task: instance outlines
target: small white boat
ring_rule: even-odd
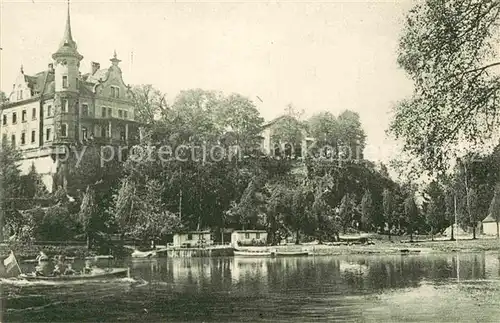
[[[132,258],[152,258],[157,257],[157,251],[153,250],[149,251],[144,251],[134,250],[131,255]]]
[[[262,250],[234,250],[234,254],[235,256],[250,257],[267,257],[274,256],[274,252]]]

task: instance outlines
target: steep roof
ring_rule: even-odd
[[[59,48],[52,56],[55,60],[57,57],[72,56],[76,57],[81,60],[83,56],[77,52],[77,45],[72,36],[70,18],[70,12],[69,1],[68,3],[68,7],[66,23],[63,38],[60,43]]]
[[[487,214],[489,215],[481,222],[486,223],[496,222],[496,221],[491,214]]]

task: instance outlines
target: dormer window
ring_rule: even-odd
[[[115,98],[119,98],[120,95],[119,94],[120,91],[119,87],[113,86],[111,88],[111,97]]]
[[[62,87],[64,88],[68,88],[68,76],[62,76]]]

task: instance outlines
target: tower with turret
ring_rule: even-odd
[[[81,64],[83,57],[79,52],[73,36],[71,26],[70,7],[68,2],[63,37],[46,70],[32,75],[26,74],[22,66],[16,79],[8,101],[1,104],[0,115],[0,130],[2,141],[19,149],[23,157],[20,163],[22,172],[27,173],[32,166],[40,173],[48,189],[54,191],[61,182],[60,177],[56,180],[54,175],[59,173],[62,165],[64,169],[64,155],[75,151],[76,148],[86,145],[102,145],[127,146],[137,142],[139,134],[139,125],[135,120],[134,106],[130,87],[124,83],[117,53],[113,53],[110,66],[102,69],[100,63],[92,62],[87,73],[83,73]]]

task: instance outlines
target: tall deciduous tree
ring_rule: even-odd
[[[95,234],[95,223],[98,216],[99,211],[96,205],[95,196],[95,192],[93,188],[89,185],[87,188],[82,201],[79,214],[79,222],[81,225],[86,236],[87,242],[87,248],[91,248],[93,239],[93,235]]]
[[[407,229],[410,235],[410,241],[413,241],[413,234],[415,229],[415,225],[418,215],[418,208],[415,202],[415,200],[414,196],[410,194],[411,195],[407,196],[404,202],[404,211],[406,220],[408,227]]]
[[[362,226],[364,231],[370,231],[372,227],[373,206],[372,195],[370,191],[366,189],[365,193],[362,198],[361,203],[361,212],[362,216],[361,220]]]
[[[391,232],[393,224],[394,210],[394,197],[392,191],[386,188],[383,192],[383,207],[385,223],[387,224],[387,228],[388,232],[389,240],[391,240]]]
[[[394,135],[404,141],[406,150],[420,157],[424,167],[429,170],[444,169],[459,143],[467,142],[473,144],[481,143],[492,135],[499,123],[497,93],[500,86],[500,77],[493,67],[499,65],[494,36],[498,27],[497,20],[500,14],[500,3],[493,1],[488,2],[471,0],[457,1],[445,1],[427,0],[418,4],[408,14],[405,27],[400,41],[398,63],[409,75],[414,83],[414,93],[411,97],[401,102],[395,107],[393,120],[390,127]]]

